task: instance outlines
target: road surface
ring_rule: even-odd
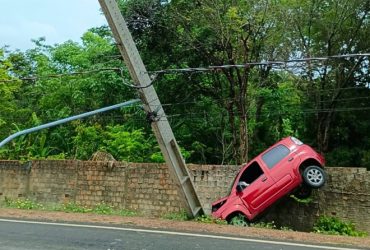
[[[178,250],[193,249],[204,249],[221,250],[228,249],[233,250],[244,249],[255,249],[262,250],[266,249],[297,250],[322,249],[341,250],[353,250],[353,248],[345,248],[329,246],[323,246],[286,242],[267,241],[259,239],[242,238],[212,235],[207,235],[165,231],[134,228],[105,226],[99,225],[56,223],[0,219],[0,250],[35,250],[46,249],[51,250],[86,249],[93,250],[97,249],[111,250],[130,249],[151,250],[174,249]]]

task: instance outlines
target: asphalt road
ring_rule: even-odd
[[[193,234],[177,232],[162,231],[145,229],[91,225],[83,225],[41,222],[23,221],[0,219],[0,250],[38,250],[43,249],[52,250],[61,249],[65,250],[72,249],[86,249],[93,250],[97,249],[112,250],[128,249],[153,250],[174,249],[178,250],[193,249],[205,249],[220,250],[228,249],[233,250],[244,249],[256,249],[261,250],[268,249],[291,250],[325,249],[340,250],[349,250],[350,248],[331,247],[307,245],[297,243],[266,241],[258,239],[242,238],[222,236]]]

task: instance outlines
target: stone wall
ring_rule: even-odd
[[[118,162],[66,161],[35,161],[23,163],[15,161],[0,161],[0,199],[7,197],[14,199],[24,197],[40,202],[51,203],[76,202],[82,205],[92,206],[98,203],[104,202],[119,208],[135,210],[145,215],[159,216],[183,210],[184,205],[171,179],[166,164],[130,164]],[[319,216],[324,215],[335,216],[355,223],[359,229],[370,232],[370,173],[366,169],[352,168],[327,168],[328,178],[327,186],[314,192],[313,201],[308,204],[301,204],[288,197],[281,200],[270,209],[266,214],[265,220],[272,220],[279,225],[292,227],[297,230],[311,230],[313,224]],[[239,169],[237,166],[216,166],[196,165],[188,164],[200,199],[207,213],[210,213],[210,203],[226,195]]]
[[[305,204],[298,203],[291,198],[287,197],[281,200],[271,208],[264,219],[268,221],[274,220],[279,225],[284,226],[288,226],[297,230],[308,231],[312,229],[313,225],[318,218],[323,215],[338,217],[345,221],[350,221],[354,223],[358,229],[370,232],[370,172],[363,168],[325,168],[328,175],[328,180],[326,184],[323,188],[314,191],[312,198],[312,202]]]
[[[164,213],[177,212],[183,210],[183,205],[178,197],[177,192],[169,175],[167,167],[162,164],[127,164],[119,162],[65,161],[34,161],[22,164],[18,162],[8,161],[0,162],[0,197],[6,197],[10,198],[25,197],[39,202],[52,203],[62,203],[75,202],[82,205],[91,206],[104,202],[119,208],[139,211],[144,214],[157,216]]]

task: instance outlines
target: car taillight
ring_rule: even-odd
[[[291,137],[291,140],[297,145],[303,145],[303,142],[298,139],[294,137]]]

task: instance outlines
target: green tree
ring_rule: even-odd
[[[256,1],[206,0],[202,1],[120,0],[120,5],[145,63],[151,75],[167,116],[160,118],[169,120],[179,143],[192,163],[240,163],[257,154],[281,138],[293,134],[326,153],[329,165],[369,167],[370,119],[366,112],[370,107],[368,57],[346,58],[286,65],[286,67],[267,65],[252,65],[241,67],[225,67],[208,73],[190,72],[179,74],[160,74],[153,72],[159,69],[170,69],[216,65],[241,64],[252,62],[353,53],[369,52],[369,1],[330,0],[298,1],[294,0]],[[91,28],[84,34],[80,43],[68,41],[58,45],[46,45],[43,38],[34,40],[35,47],[25,52],[0,50],[0,135],[4,138],[11,133],[26,128],[135,98],[136,91],[124,84],[130,81],[108,27]],[[45,158],[49,156],[88,159],[97,150],[108,150],[118,159],[134,161],[163,161],[144,113],[139,107],[115,111],[19,138],[0,150],[1,157],[10,159]]]
[[[291,39],[292,56],[300,55],[305,57],[318,56],[330,56],[340,54],[361,53],[369,51],[369,44],[366,39],[370,33],[369,18],[370,5],[368,1],[357,0],[353,1],[344,0],[336,1],[331,0],[297,1],[284,1],[289,12],[289,16],[285,15],[285,19],[290,21],[287,30]],[[363,57],[357,58],[345,58],[338,60],[330,60],[322,64],[308,63],[307,67],[303,68],[304,72],[302,79],[308,84],[304,87],[311,93],[306,100],[314,105],[311,107],[316,110],[315,115],[312,119],[318,148],[322,152],[326,152],[330,150],[329,145],[331,133],[336,117],[336,109],[344,106],[341,100],[346,94],[349,88],[365,86],[368,78],[367,73],[368,63],[367,59]]]
[[[148,64],[164,67],[190,67],[195,67],[211,65],[242,64],[250,62],[275,59],[283,50],[281,43],[283,25],[276,18],[275,10],[279,7],[275,2],[263,1],[256,1],[238,2],[225,0],[186,1],[175,0],[167,4],[160,5],[160,1],[124,1],[122,8],[141,49],[144,50],[144,55],[150,55],[155,58]],[[185,80],[180,81],[173,87],[166,86],[167,91],[181,88],[183,96],[193,92],[199,93],[198,100],[203,100],[202,96],[214,99],[219,111],[225,116],[217,125],[223,125],[223,130],[229,130],[227,140],[230,140],[233,159],[239,163],[247,161],[249,148],[249,137],[248,120],[253,118],[249,117],[248,109],[252,101],[248,90],[259,83],[266,85],[270,85],[269,76],[272,67],[259,67],[251,66],[242,68],[226,68],[211,76],[191,76],[191,87],[187,82],[188,87],[181,86]],[[221,148],[225,148],[225,140],[216,143]],[[262,81],[255,80],[260,76]],[[165,21],[160,22],[158,16]],[[156,56],[159,51],[161,57]],[[226,140],[226,145],[230,144]]]

